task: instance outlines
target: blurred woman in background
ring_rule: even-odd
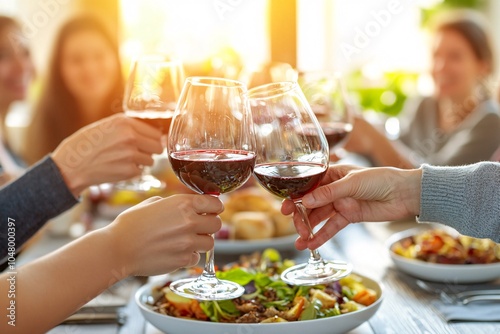
[[[19,175],[23,170],[24,163],[13,151],[7,139],[5,122],[7,114],[13,102],[26,99],[29,84],[34,76],[34,68],[26,42],[22,37],[21,29],[18,23],[12,18],[5,16],[0,16],[0,185],[9,179]]]
[[[49,64],[46,82],[43,86],[39,102],[34,112],[33,118],[26,135],[24,155],[27,162],[32,164],[54,149],[62,140],[82,127],[115,113],[123,111],[121,107],[123,90],[123,81],[117,43],[100,21],[93,17],[84,15],[77,17],[67,22],[61,29],[56,39],[52,56]]]
[[[432,75],[435,85],[435,96],[423,98],[413,113],[407,126],[403,127],[398,141],[391,141],[361,117],[357,117],[352,134],[345,148],[350,151],[365,155],[370,158],[375,165],[412,168],[425,162],[436,165],[462,165],[490,159],[496,149],[500,144],[500,120],[498,103],[491,96],[486,83],[494,68],[494,57],[489,34],[483,24],[483,19],[476,13],[467,11],[449,14],[447,19],[440,21],[435,30],[432,51]]]

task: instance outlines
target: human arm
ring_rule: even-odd
[[[7,252],[7,219],[11,218],[17,223],[16,236],[16,245],[18,249],[37,231],[43,226],[47,220],[63,212],[75,204],[81,191],[91,185],[106,182],[111,182],[129,178],[140,173],[139,165],[150,165],[154,162],[150,154],[162,152],[161,133],[156,129],[145,124],[140,121],[128,118],[123,115],[116,115],[107,118],[83,128],[63,141],[50,157],[46,157],[42,161],[31,168],[21,177],[0,189],[0,216],[4,217],[0,222],[0,263],[4,263]]]
[[[26,241],[40,229],[47,220],[59,214],[72,207],[77,201],[73,194],[69,190],[57,167],[51,157],[47,157],[32,167],[21,177],[15,181],[8,184],[0,190],[0,218],[2,216],[0,238],[0,263],[4,263],[9,253],[8,248],[8,220],[12,220],[17,226],[15,234],[15,238],[16,250],[19,250]]]
[[[362,117],[360,116],[356,116],[352,132],[349,137],[348,141],[345,146],[345,149],[351,152],[361,154],[370,157],[377,166],[392,166],[402,168],[414,168],[414,165],[411,161],[410,150],[404,146],[404,144],[389,140],[384,134],[379,131]]]
[[[296,242],[296,247],[301,250],[307,248],[316,249],[332,237],[339,231],[351,223],[367,221],[383,221],[392,220],[418,215],[420,202],[421,169],[406,170],[387,167],[367,168],[345,165],[336,165],[329,168],[319,188],[303,197],[303,205],[309,209],[309,218],[312,228],[327,219],[326,224],[316,233],[313,239],[309,240],[309,231],[298,214],[294,214],[294,223],[300,237]],[[281,210],[284,215],[297,211],[292,201],[285,200]]]
[[[455,167],[439,167],[422,165],[422,191],[419,221],[424,222],[439,222],[452,227],[463,234],[480,238],[489,238],[496,242],[500,242],[500,163],[484,162],[467,166]]]
[[[0,323],[0,333],[43,333],[55,326],[105,289],[121,279],[134,275],[155,275],[173,271],[179,268],[195,265],[200,259],[198,252],[205,252],[213,247],[213,238],[208,235],[220,229],[221,221],[217,214],[223,210],[222,204],[217,198],[206,195],[179,195],[163,199],[157,197],[149,199],[119,215],[115,221],[107,227],[97,230],[42,258],[17,269],[16,280],[16,327],[9,326],[5,320]],[[7,274],[0,275],[0,291],[5,292],[0,295],[0,307],[5,311],[9,304]]]
[[[141,173],[140,165],[153,165],[152,153],[160,154],[163,150],[161,143],[161,132],[157,129],[135,119],[129,118],[122,114],[118,114],[94,123],[81,129],[63,141],[52,154],[52,158],[58,167],[68,187],[76,197],[86,188],[91,185],[128,179]]]
[[[298,249],[317,248],[350,223],[366,221],[371,222],[393,220],[419,215],[419,221],[443,223],[456,229],[461,233],[475,237],[490,238],[496,242],[500,241],[500,163],[483,162],[474,165],[459,167],[432,167],[424,164],[421,169],[405,170],[390,168],[379,168],[363,169],[351,166],[334,166],[329,169],[322,186],[302,198],[304,206],[312,211],[308,214],[313,227],[328,218],[326,223],[312,240],[308,240],[309,234],[298,215],[294,216],[294,222],[300,237],[296,243]],[[296,211],[291,201],[284,201],[282,208],[284,215]]]

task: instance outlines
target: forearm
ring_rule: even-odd
[[[425,222],[439,222],[454,228],[463,234],[481,238],[489,238],[500,243],[500,164],[484,162],[477,164],[461,167],[431,167],[424,164],[423,168],[420,216],[418,221]]]
[[[105,289],[127,275],[113,254],[113,245],[110,241],[110,231],[103,229],[91,233],[72,243],[34,262],[19,268],[15,277],[15,298],[8,298],[8,286],[7,275],[0,276],[0,285],[2,293],[0,297],[1,309],[5,311],[11,300],[15,301],[16,308],[15,315],[15,328],[4,321],[0,322],[0,333],[43,333],[55,326]]]
[[[5,262],[7,251],[7,227],[8,221],[15,221],[15,238],[16,248],[18,249],[34,234],[44,225],[47,220],[63,212],[78,202],[68,189],[57,167],[51,159],[47,157],[29,170],[23,176],[7,185],[0,190],[0,225],[1,229],[0,234],[0,263]]]
[[[401,154],[402,149],[397,146],[398,144],[389,140],[389,139],[375,129],[373,129],[370,154],[372,155],[372,159],[376,162],[378,166],[389,166],[407,169],[416,167],[410,161],[410,156],[406,157],[405,155]]]

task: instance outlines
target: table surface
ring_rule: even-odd
[[[454,322],[450,323],[443,320],[430,303],[439,297],[415,288],[414,279],[397,271],[394,267],[384,244],[388,237],[392,234],[415,226],[415,222],[388,222],[386,223],[363,223],[350,225],[331,240],[319,249],[325,258],[332,258],[346,260],[353,263],[355,271],[372,278],[382,283],[385,297],[380,309],[368,322],[348,333],[352,334],[407,333],[452,333],[500,333],[500,322]],[[146,322],[131,297],[125,311],[128,317],[125,325],[119,327],[115,325],[71,325],[59,326],[53,329],[50,334],[68,333],[68,331],[82,333],[111,333],[126,334],[130,333],[157,334],[162,333]],[[19,256],[18,263],[22,264],[49,252],[68,242],[69,238],[54,238],[49,235],[45,235]],[[301,261],[307,259],[307,252],[299,252],[294,249],[282,252],[284,257],[297,259]],[[226,263],[237,259],[239,255],[216,254],[216,263]],[[135,290],[140,284],[136,280],[130,279],[124,284],[132,284]]]

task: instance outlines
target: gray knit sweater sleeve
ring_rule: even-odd
[[[452,227],[463,234],[480,238],[488,238],[500,243],[500,163],[488,162],[482,162],[473,165],[458,167],[437,167],[426,165],[422,166],[423,173],[422,180],[421,202],[419,222],[438,222]]]

